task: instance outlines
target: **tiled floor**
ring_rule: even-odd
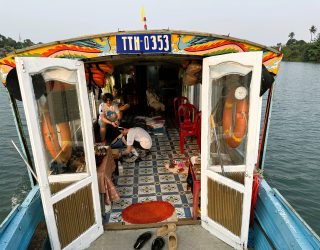
[[[193,199],[191,191],[187,191],[187,187],[186,180],[187,176],[182,174],[174,174],[167,171],[163,165],[170,160],[184,160],[190,156],[200,154],[195,139],[189,139],[185,145],[185,153],[182,155],[179,148],[179,134],[177,129],[166,129],[165,135],[154,135],[150,133],[152,137],[153,143],[150,154],[142,161],[134,163],[122,163],[123,167],[123,174],[118,178],[117,185],[117,189],[121,197],[120,201],[113,204],[110,212],[106,214],[104,223],[122,222],[122,210],[128,206],[135,203],[147,201],[167,201],[174,205],[178,218],[192,218],[192,205]]]

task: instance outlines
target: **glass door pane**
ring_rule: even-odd
[[[31,76],[37,107],[39,122],[43,144],[46,166],[43,166],[46,170],[49,180],[51,193],[52,195],[70,185],[84,178],[84,175],[77,177],[76,174],[87,173],[87,162],[84,147],[80,117],[79,102],[78,103],[79,96],[77,71],[57,67],[44,70],[42,73],[35,74]],[[58,175],[68,175],[73,174],[74,176],[66,181],[65,178],[59,178]]]
[[[225,174],[225,166],[246,165],[246,159],[247,131],[249,119],[249,92],[252,72],[251,68],[237,63],[230,62],[226,62],[210,68],[210,74],[211,92],[210,99],[211,107],[209,123],[210,133],[210,166],[218,166],[221,168],[214,168],[218,171],[216,172]]]

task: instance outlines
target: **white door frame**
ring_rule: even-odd
[[[43,208],[50,238],[51,246],[54,249],[61,249],[53,208],[53,205],[57,202],[89,184],[91,184],[95,222],[90,228],[64,248],[67,249],[83,249],[89,246],[91,242],[101,235],[103,231],[96,168],[93,148],[92,119],[90,114],[83,62],[75,60],[65,59],[48,58],[16,57],[15,59],[18,76],[29,133],[40,189]],[[42,139],[39,124],[39,120],[37,114],[37,105],[34,95],[32,81],[30,75],[40,72],[51,67],[59,67],[71,70],[76,71],[78,82],[79,106],[84,147],[87,163],[87,168],[86,173],[59,175],[60,180],[78,181],[53,195],[51,195],[50,189],[50,182],[56,182],[57,176],[48,178],[47,172],[45,167],[46,165],[44,146]]]
[[[253,52],[235,53],[205,58],[203,61],[202,90],[202,97],[201,108],[202,112],[201,141],[201,206],[201,214],[202,226],[216,236],[224,241],[228,244],[237,249],[242,249],[247,247],[249,224],[250,211],[252,188],[253,172],[257,157],[258,152],[261,111],[262,99],[259,95],[260,91],[261,73],[262,58],[263,52]],[[210,149],[209,122],[211,107],[211,102],[212,85],[209,80],[210,68],[225,62],[234,62],[252,67],[252,75],[249,93],[249,117],[245,165],[239,165],[236,169],[243,169],[245,176],[244,185],[227,178],[217,172],[218,168],[210,165]],[[243,209],[241,229],[241,233],[240,237],[236,235],[221,225],[209,218],[207,209],[208,199],[207,195],[208,193],[207,187],[209,178],[244,194],[242,207]],[[225,166],[225,170],[232,168],[233,167]],[[236,72],[228,72],[231,73],[238,73]]]

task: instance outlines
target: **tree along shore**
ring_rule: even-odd
[[[295,37],[295,33],[290,31],[289,36],[288,34],[289,39],[284,47],[281,43],[277,44],[277,49],[281,48],[282,53],[283,52],[284,56],[283,60],[285,61],[300,62],[313,62],[320,63],[320,33],[316,34],[317,30],[317,28],[313,25],[312,25],[309,30],[310,34],[310,42],[306,42],[303,40],[296,40]]]
[[[0,58],[6,57],[5,56],[9,53],[15,51],[15,50],[24,48],[29,47],[33,45],[35,45],[36,44],[29,39],[26,39],[22,41],[18,41],[18,42],[11,38],[0,34]]]
[[[283,59],[284,61],[301,62],[313,62],[320,63],[320,40],[308,43],[302,40],[289,39],[286,45],[282,47],[281,51],[282,51],[284,55]]]

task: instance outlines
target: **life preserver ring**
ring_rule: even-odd
[[[235,98],[235,88],[231,88],[226,98],[224,106],[222,122],[223,131],[223,135],[224,139],[228,146],[232,148],[237,148],[242,142],[247,132],[248,118],[248,102],[247,98],[239,99]],[[233,116],[233,111],[234,107],[236,108],[235,115]]]
[[[42,115],[41,126],[43,138],[46,148],[50,154],[53,158],[55,160],[61,163],[66,163],[71,158],[72,152],[71,133],[68,121],[66,122],[57,124],[58,129],[59,127],[61,145],[60,146],[57,130],[55,126],[51,123],[50,115],[48,111],[44,111]]]
[[[49,110],[48,103],[43,103],[41,106],[41,129],[44,142],[45,146],[47,150],[54,160],[60,163],[67,163],[71,157],[72,153],[72,149],[71,132],[70,127],[68,122],[63,122],[56,124],[52,123]],[[64,91],[75,88],[71,85],[63,82],[57,81],[52,81],[49,92],[57,92]]]

